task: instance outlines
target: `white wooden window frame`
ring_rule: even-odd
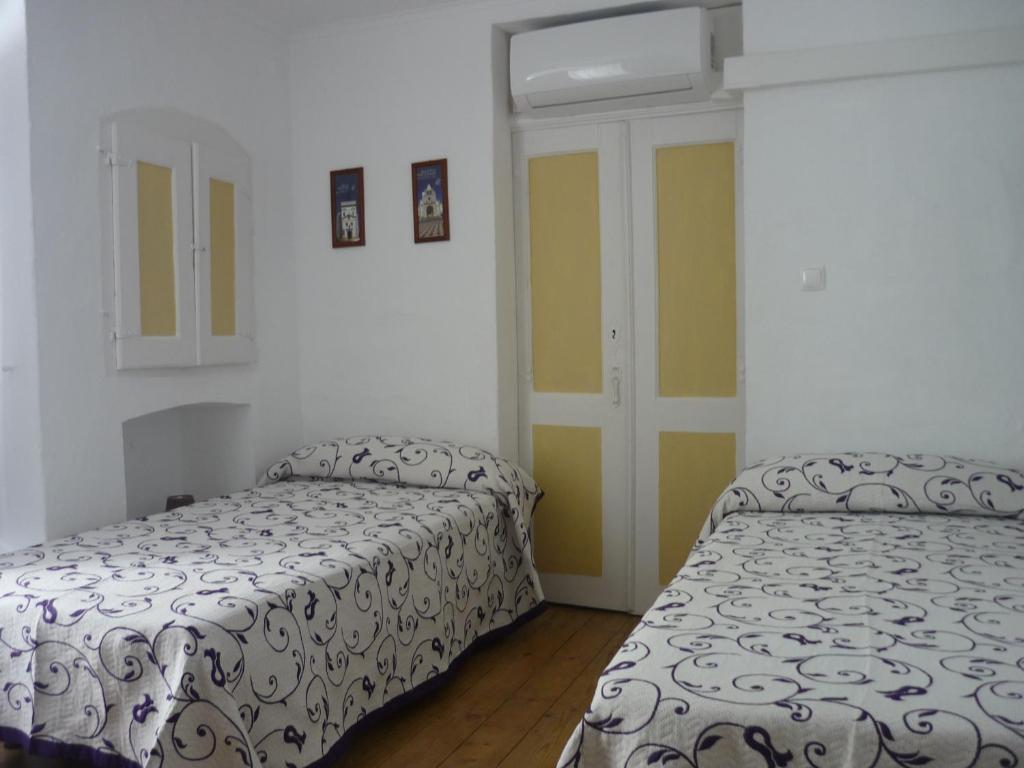
[[[113,341],[113,366],[117,370],[168,367],[189,367],[252,362],[256,357],[253,302],[253,229],[251,173],[249,159],[243,148],[219,126],[176,110],[140,109],[112,114],[101,123],[100,159],[107,171],[101,174],[104,252],[113,258],[105,259],[104,313],[110,320],[110,337]],[[137,162],[141,161],[172,168],[176,307],[176,336],[142,336],[139,275]],[[228,337],[212,335],[211,304],[209,185],[211,177],[233,183],[235,192],[235,335]]]

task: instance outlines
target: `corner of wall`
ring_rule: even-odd
[[[0,552],[46,539],[46,525],[41,438],[35,260],[30,153],[30,134],[26,4],[24,0],[0,0],[0,89],[4,118],[0,123],[0,167],[4,168],[0,181],[0,357]]]
[[[511,140],[508,57],[509,47],[509,34],[495,25],[491,33],[492,57],[495,232],[495,265],[497,372],[498,452],[513,460],[518,460],[518,417],[515,264],[512,145]]]

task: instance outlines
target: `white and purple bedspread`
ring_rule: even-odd
[[[1013,768],[1024,764],[1024,477],[1017,471],[940,457],[843,454],[791,457],[748,468],[717,502],[700,544],[601,675],[593,700],[558,763],[562,767],[819,768]]]
[[[304,448],[273,466],[255,489],[0,556],[0,737],[38,752],[112,766],[303,766],[329,764],[344,736],[359,720],[441,674],[478,638],[529,615],[542,601],[529,535],[530,519],[540,490],[523,470],[480,449],[423,440],[367,437],[328,442]]]

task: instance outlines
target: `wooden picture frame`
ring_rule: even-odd
[[[333,170],[330,173],[332,248],[366,246],[365,232],[363,167]]]
[[[414,243],[445,241],[450,240],[450,199],[447,175],[447,159],[441,159],[412,163],[412,207]]]

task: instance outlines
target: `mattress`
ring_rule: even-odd
[[[959,766],[1019,766],[1024,761],[1024,481],[1019,472],[943,458],[843,455],[772,461],[743,473],[715,507],[700,543],[601,675],[591,704],[560,759],[560,766],[690,766],[708,768]]]
[[[479,638],[531,616],[542,600],[529,539],[530,516],[540,491],[519,467],[475,448],[404,438],[354,438],[309,446],[276,463],[255,489],[0,556],[0,738],[33,751],[111,766],[302,766],[331,764],[355,724],[440,676]]]

